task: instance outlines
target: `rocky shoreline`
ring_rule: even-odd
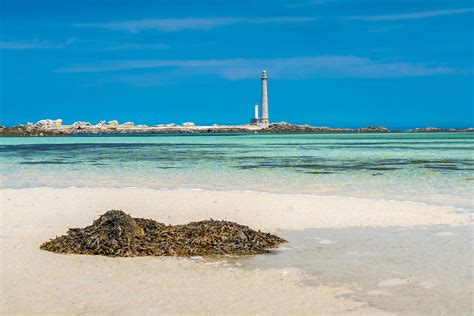
[[[102,121],[94,125],[88,122],[76,122],[71,125],[63,125],[61,120],[41,120],[34,124],[30,123],[10,127],[0,126],[0,137],[33,136],[66,136],[82,134],[86,135],[89,134],[109,135],[122,134],[211,134],[216,133],[220,134],[261,133],[265,133],[269,134],[276,133],[385,133],[396,132],[419,133],[442,132],[474,132],[474,128],[458,129],[446,129],[430,127],[424,128],[418,128],[407,130],[390,130],[382,126],[372,126],[358,129],[344,128],[316,127],[308,125],[295,125],[284,122],[278,123],[272,123],[267,126],[261,125],[225,125],[197,126],[191,122],[186,122],[181,125],[169,124],[162,124],[153,126],[141,125],[135,125],[131,121],[120,125],[118,121]]]

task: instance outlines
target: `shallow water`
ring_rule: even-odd
[[[246,269],[265,268],[282,268],[297,267],[310,276],[316,276],[319,282],[331,284],[354,284],[354,293],[346,295],[381,309],[398,313],[420,314],[471,315],[474,311],[473,301],[474,293],[473,230],[473,226],[454,226],[440,225],[411,228],[360,228],[338,229],[313,229],[301,231],[285,231],[278,234],[289,241],[271,254],[237,259],[228,258],[227,262]]]
[[[285,192],[412,200],[432,202],[467,208],[473,206],[471,198],[474,180],[474,133],[431,133],[427,134],[369,134],[215,135],[91,136],[62,137],[0,138],[0,161],[1,187],[26,187],[47,186],[51,187],[92,186],[221,189]]]

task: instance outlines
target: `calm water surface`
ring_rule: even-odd
[[[431,133],[427,134],[308,134],[286,135],[197,135],[115,136],[0,138],[0,159],[1,187],[26,187],[43,186],[58,187],[81,186],[129,186],[161,188],[192,188],[215,189],[256,190],[275,192],[292,192],[329,195],[346,195],[364,197],[417,200],[470,207],[474,176],[474,133]]]
[[[413,315],[472,315],[474,311],[474,264],[473,257],[474,243],[472,226],[459,226],[437,225],[405,228],[393,227],[385,228],[310,229],[299,231],[286,231],[279,234],[290,242],[268,255],[239,258],[228,258],[223,264],[235,265],[246,269],[265,268],[299,268],[309,276],[317,277],[316,285],[321,283],[353,285],[353,292],[345,295],[389,312]],[[308,279],[308,285],[314,285],[315,280]]]

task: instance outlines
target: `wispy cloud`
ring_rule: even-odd
[[[336,1],[334,0],[302,0],[304,1],[300,1],[290,2],[285,5],[290,8],[300,8],[305,7],[322,5],[328,3]]]
[[[170,19],[152,19],[134,20],[98,23],[87,23],[77,24],[78,27],[94,28],[118,31],[124,31],[134,33],[149,30],[153,30],[167,32],[174,32],[186,30],[209,30],[219,27],[237,24],[270,24],[293,23],[301,23],[314,21],[317,18],[311,17],[255,17],[251,18],[241,17],[218,17],[214,18],[192,18]]]
[[[465,73],[465,70],[431,63],[422,63],[379,61],[368,58],[353,56],[337,56],[331,55],[327,56],[299,57],[268,59],[234,59],[184,60],[128,60],[116,62],[109,62],[93,65],[79,65],[58,69],[57,72],[64,73],[88,73],[121,71],[144,69],[155,69],[158,73],[163,70],[168,71],[175,71],[174,75],[184,77],[188,76],[207,75],[215,76],[230,80],[255,78],[261,69],[267,69],[272,78],[297,79],[311,77],[341,78],[345,77],[358,78],[389,78],[443,75]],[[122,71],[120,77],[126,78]]]
[[[353,16],[348,18],[350,19],[366,21],[392,21],[407,20],[427,18],[434,17],[450,15],[462,14],[472,12],[474,11],[474,8],[463,8],[459,9],[455,9],[439,10],[416,12],[387,15],[363,16]]]
[[[51,43],[53,42],[35,40],[31,41],[0,41],[0,50],[30,50],[53,49],[60,49],[72,44],[77,40],[74,39],[70,39],[66,41],[61,43]]]
[[[298,17],[290,16],[282,16],[278,17],[219,17],[197,18],[180,18],[146,19],[118,21],[76,24],[77,27],[102,29],[107,30],[135,33],[152,30],[166,32],[175,32],[189,30],[211,30],[220,27],[239,24],[284,24],[307,23],[320,19],[320,17],[308,16],[302,16]],[[355,16],[341,17],[337,18],[365,21],[393,21],[417,19],[451,15],[473,12],[474,8],[463,8],[459,9],[445,9],[387,15]],[[294,2],[286,4],[290,7],[303,7],[324,4],[335,0],[306,0],[308,1]]]
[[[401,29],[405,27],[405,25],[401,24],[395,25],[377,24],[376,24],[377,26],[384,25],[384,26],[373,28],[368,29],[367,32],[372,33],[382,33],[396,30]]]
[[[158,50],[169,49],[170,47],[169,45],[163,44],[150,44],[130,43],[124,43],[120,44],[106,47],[102,50],[107,51],[113,51],[132,50]]]

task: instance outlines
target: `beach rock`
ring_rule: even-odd
[[[447,131],[445,129],[433,127],[426,127],[424,128],[417,128],[409,130],[406,132],[422,133],[439,132]]]
[[[95,127],[99,127],[98,128],[106,126],[106,121],[102,120],[98,122],[95,126]]]
[[[7,127],[0,129],[0,136],[8,136],[12,137],[23,136],[65,136],[71,134],[71,132],[67,130],[63,129],[47,128],[42,127],[18,125],[19,126]]]
[[[281,122],[279,123],[272,123],[267,127],[259,131],[265,133],[308,133],[331,132],[355,132],[351,129],[339,128],[317,127],[306,125],[295,125],[285,122]]]
[[[93,125],[89,122],[87,122],[77,121],[72,124],[73,128],[78,129],[84,129],[90,126],[91,126]]]
[[[60,236],[42,244],[40,249],[67,254],[79,254],[102,255],[115,257],[142,256],[187,256],[230,255],[246,255],[264,253],[286,241],[278,236],[253,230],[246,226],[227,221],[207,220],[181,225],[165,225],[150,219],[134,218],[119,210],[111,210],[102,215],[89,226],[82,228],[75,228],[69,229],[66,235]]]
[[[54,120],[48,119],[44,119],[46,120],[41,120],[37,122],[34,126],[38,128],[53,128],[62,126],[62,120],[60,119]]]
[[[111,121],[107,124],[105,121],[101,121],[94,126],[87,122],[78,121],[70,126],[63,126],[61,120],[48,120],[41,120],[34,124],[28,123],[26,126],[21,124],[14,126],[0,129],[0,136],[64,136],[74,134],[107,134],[111,135],[118,134],[166,134],[231,133],[266,133],[270,134],[287,133],[359,133],[404,132],[417,132],[421,133],[436,132],[474,132],[474,128],[454,129],[456,128],[444,129],[430,127],[426,128],[418,128],[406,131],[391,131],[384,127],[380,126],[372,126],[356,129],[341,128],[319,127],[307,125],[296,125],[285,122],[276,123],[272,123],[268,125],[251,126],[247,125],[231,126],[220,126],[216,124],[210,127],[205,128],[198,126],[191,122],[185,122],[182,126],[178,126],[174,123],[157,125],[150,127],[146,125],[135,125],[134,128],[128,128],[134,122],[128,122],[120,126],[116,120]]]
[[[385,133],[390,132],[390,130],[382,126],[368,126],[370,127],[361,128],[357,129],[357,132],[370,133]]]
[[[126,122],[122,125],[129,127],[131,127],[135,125],[133,122]]]
[[[29,122],[26,124],[26,130],[30,132],[31,132],[35,129],[36,129],[35,125],[33,123]]]

